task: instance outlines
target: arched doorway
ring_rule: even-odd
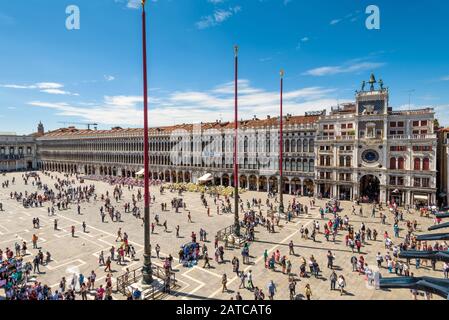
[[[278,179],[276,177],[272,176],[271,178],[270,176],[269,183],[269,190],[272,192],[277,193],[278,191]]]
[[[240,176],[240,188],[247,188],[247,177],[245,175],[241,175],[243,176]]]
[[[293,178],[291,182],[292,188],[292,192],[295,194],[302,194],[301,187],[301,181],[300,179],[295,177],[296,178]]]
[[[224,174],[222,177],[222,185],[226,187],[228,187],[230,184],[230,179],[228,174]]]
[[[257,191],[257,177],[255,175],[251,175],[249,178],[249,190],[253,191]]]
[[[380,196],[380,182],[378,178],[372,175],[367,175],[362,177],[360,181],[360,195],[362,202],[379,202]]]
[[[267,178],[265,176],[261,176],[259,179],[259,191],[261,191],[266,192],[267,190]]]
[[[304,184],[303,195],[306,196],[312,196],[314,193],[314,182],[310,179],[306,179],[305,181],[304,179]]]

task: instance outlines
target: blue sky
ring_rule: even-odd
[[[396,108],[408,108],[409,90],[414,90],[411,96],[412,108],[433,106],[442,125],[449,126],[449,43],[447,22],[449,2],[440,0],[414,1],[375,1],[333,0],[319,1],[283,0],[148,0],[148,41],[150,104],[150,126],[189,122],[212,121],[217,119],[230,120],[232,116],[233,44],[240,45],[240,117],[245,118],[255,115],[261,117],[278,112],[279,69],[285,68],[285,110],[293,114],[302,114],[306,111],[319,110],[354,99],[354,93],[373,71],[390,89],[390,104]],[[40,0],[12,1],[0,0],[0,130],[25,134],[34,132],[38,121],[42,120],[47,130],[63,126],[60,122],[98,122],[100,128],[141,126],[142,101],[140,12],[135,0]],[[369,30],[365,27],[366,7],[371,4],[378,5],[381,15],[381,30]],[[81,30],[67,30],[65,26],[68,5],[77,5],[80,10]]]

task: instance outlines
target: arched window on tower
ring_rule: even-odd
[[[415,158],[414,161],[414,170],[419,170],[417,171],[421,170],[421,159],[417,158]]]
[[[396,168],[396,162],[397,162],[395,157],[391,157],[393,158],[390,158],[390,169],[395,170],[396,170],[397,166]]]
[[[422,170],[425,171],[429,171],[430,169],[430,159],[428,158],[424,158],[423,161],[423,166]]]
[[[400,170],[404,170],[405,168],[405,161],[403,157],[400,157],[398,160],[398,169]]]

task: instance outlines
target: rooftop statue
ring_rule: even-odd
[[[370,77],[369,84],[370,82],[370,90],[373,91],[374,91],[374,84],[377,83],[377,82],[373,73],[372,73]]]
[[[363,80],[362,85],[361,91],[363,92],[365,90],[366,82],[365,80],[364,82]]]

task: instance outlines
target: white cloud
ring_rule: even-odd
[[[442,76],[441,81],[449,81],[449,74],[448,76],[443,77]]]
[[[234,95],[233,82],[228,82],[205,91],[176,91],[163,96],[152,97],[149,106],[150,126],[173,125],[174,121],[178,123],[194,123],[210,121],[214,121],[222,116],[224,121],[230,121],[233,117]],[[83,121],[88,121],[106,125],[135,126],[142,126],[142,96],[135,96],[120,95],[116,96],[105,96],[102,103],[92,104],[90,101],[73,105],[65,102],[57,103],[41,101],[32,101],[27,104],[31,106],[52,109],[60,116],[75,117]],[[248,80],[242,79],[239,83],[239,117],[246,119],[251,118],[255,114],[262,118],[268,115],[275,116],[279,111],[279,92],[252,87]],[[333,97],[335,89],[316,87],[309,87],[284,92],[284,104],[285,112],[297,115],[302,114],[306,111],[319,110],[335,105],[339,102]]]
[[[72,95],[77,96],[80,94],[74,93],[70,93],[72,92],[61,90],[64,86],[63,84],[51,82],[41,82],[36,84],[26,85],[8,84],[0,85],[0,87],[2,87],[12,89],[23,89],[38,90],[43,93],[53,94],[60,95]]]
[[[347,21],[354,22],[358,20],[361,16],[361,11],[359,10],[355,10],[357,11],[348,14],[341,18],[334,19],[330,21],[330,25],[335,25],[340,23],[341,22]]]
[[[111,81],[115,80],[115,77],[111,75],[104,75],[104,79],[107,81]]]
[[[325,66],[313,69],[307,71],[302,75],[316,76],[321,77],[319,76],[324,76],[340,74],[347,73],[361,72],[362,71],[371,70],[379,68],[385,65],[385,63],[375,62],[362,62],[354,61],[338,66]]]
[[[240,6],[236,6],[226,10],[224,9],[218,9],[213,12],[213,14],[206,16],[204,16],[195,24],[198,29],[205,29],[211,27],[216,26],[222,23],[230,18],[234,15],[241,11],[241,7]]]
[[[209,2],[215,4],[223,3],[225,0],[206,0]]]
[[[137,9],[141,8],[141,0],[115,0],[116,3],[126,3],[126,7],[130,9]],[[151,0],[151,3],[152,2],[156,2],[159,0]],[[149,0],[146,1],[149,2],[150,2]]]
[[[304,37],[302,38],[301,38],[296,47],[296,50],[300,50],[302,47],[302,43],[305,43],[309,41],[310,39],[308,37]]]
[[[340,21],[341,23],[341,19],[333,19],[330,23],[330,25],[335,25],[339,23]]]

